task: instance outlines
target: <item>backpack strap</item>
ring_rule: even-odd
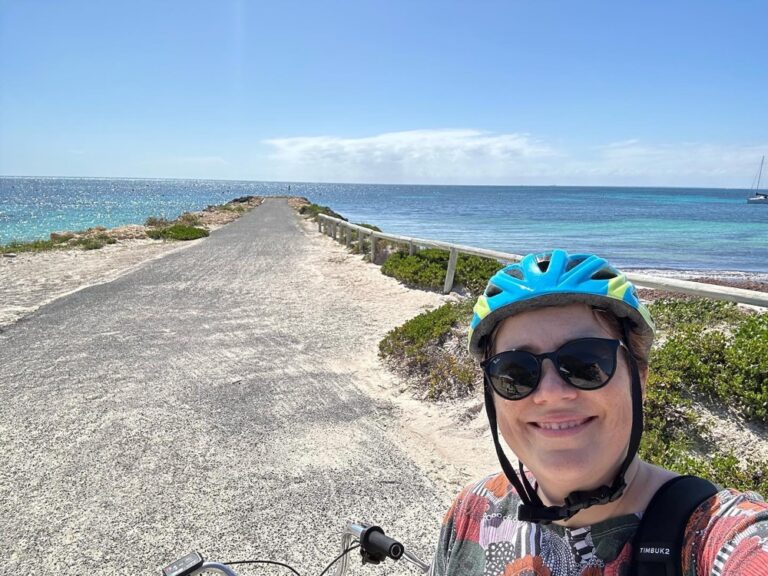
[[[662,485],[654,495],[644,513],[633,541],[633,563],[635,576],[674,576],[682,574],[682,549],[686,526],[693,511],[703,502],[718,492],[717,486],[705,479],[695,476],[678,476]]]

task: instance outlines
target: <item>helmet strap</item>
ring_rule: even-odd
[[[615,501],[623,494],[626,484],[624,476],[629,466],[636,456],[643,430],[642,393],[638,367],[631,351],[629,337],[630,328],[628,319],[623,319],[622,324],[625,345],[627,346],[631,380],[632,416],[632,428],[626,456],[619,468],[611,486],[604,485],[592,490],[571,492],[565,499],[565,504],[558,506],[545,506],[524,472],[523,463],[519,461],[519,476],[514,470],[500,445],[493,388],[489,380],[484,376],[484,401],[496,452],[504,474],[514,487],[521,500],[518,510],[518,520],[549,525],[552,521],[567,520],[581,510],[596,505],[600,505]]]

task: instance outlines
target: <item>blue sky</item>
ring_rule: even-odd
[[[762,154],[768,154],[768,6],[766,0],[678,1],[531,1],[371,0],[337,1],[155,0],[151,1],[0,0],[0,175],[214,178],[259,180],[465,184],[648,185],[750,187]]]

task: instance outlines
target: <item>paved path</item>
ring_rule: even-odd
[[[268,558],[289,561],[306,574],[317,574],[336,551],[338,531],[346,518],[372,518],[427,555],[447,497],[427,479],[394,438],[391,407],[364,394],[356,358],[370,353],[384,327],[372,321],[362,288],[325,275],[324,239],[308,235],[284,200],[273,199],[193,247],[152,262],[113,282],[85,289],[50,304],[0,333],[0,438],[4,463],[0,467],[0,573],[43,574],[153,574],[164,562],[193,548],[219,559]],[[395,311],[391,326],[402,322],[406,310]],[[243,573],[276,574],[284,572],[252,569]]]

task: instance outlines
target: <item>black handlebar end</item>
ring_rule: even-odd
[[[401,543],[385,535],[383,530],[378,526],[368,526],[361,534],[359,541],[363,563],[378,564],[388,557],[394,560],[399,560],[402,556],[404,552],[404,548]]]

